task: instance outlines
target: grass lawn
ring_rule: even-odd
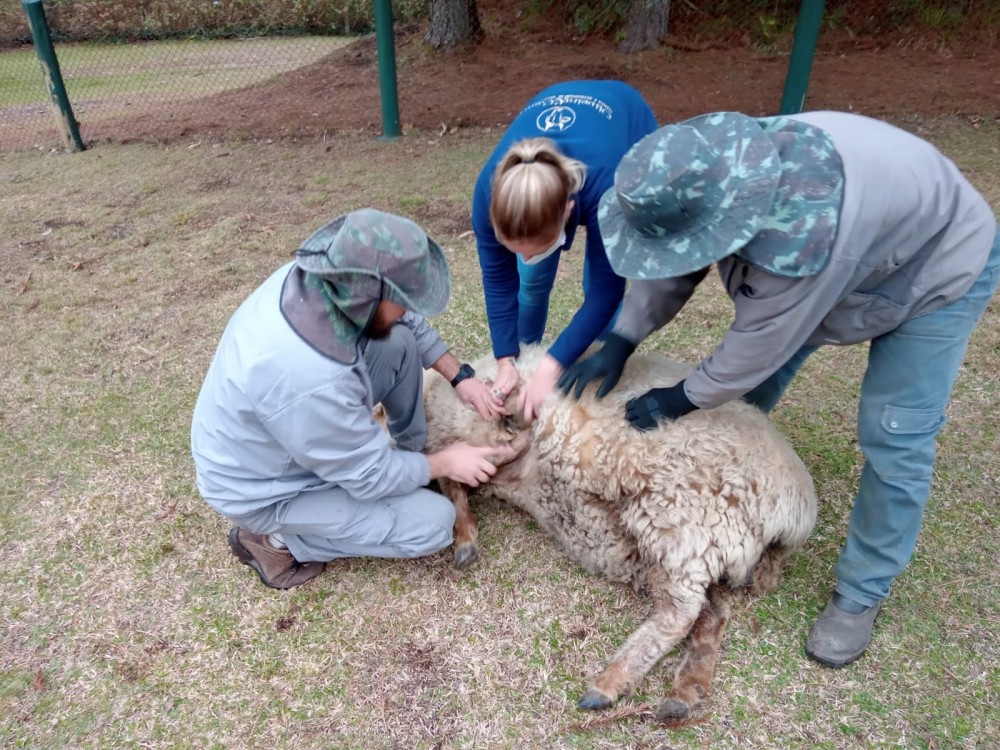
[[[85,125],[95,122],[95,118],[120,116],[141,102],[190,99],[255,84],[279,74],[310,63],[353,40],[349,37],[303,37],[254,38],[227,40],[183,40],[122,44],[56,44],[56,51],[67,94],[77,117]],[[51,118],[48,90],[34,48],[0,51],[0,142],[13,146],[20,144],[19,131],[24,129],[26,138]]]
[[[450,550],[415,562],[362,559],[336,562],[311,585],[284,593],[266,589],[225,547],[226,524],[196,494],[188,445],[191,409],[222,329],[236,307],[311,231],[338,213],[368,205],[413,216],[445,247],[456,280],[453,304],[435,323],[460,355],[470,357],[489,349],[478,266],[467,220],[472,184],[497,135],[475,131],[440,136],[415,132],[393,143],[348,136],[317,144],[206,144],[101,146],[72,156],[34,152],[1,155],[0,314],[0,449],[4,470],[0,503],[0,747],[40,749],[83,748],[468,749],[989,748],[1000,746],[1000,601],[994,580],[1000,549],[998,516],[1000,309],[996,300],[974,336],[941,439],[932,498],[913,565],[897,582],[866,658],[842,671],[810,663],[801,649],[807,629],[826,601],[860,466],[853,425],[865,347],[822,350],[811,360],[773,416],[813,472],[821,502],[819,523],[807,547],[793,557],[777,593],[736,605],[708,703],[688,725],[674,729],[653,723],[650,713],[669,689],[677,654],[668,655],[616,712],[589,715],[574,707],[589,679],[645,616],[646,606],[629,588],[584,574],[525,515],[494,502],[476,503],[484,558],[466,573],[453,569]],[[939,143],[1000,210],[1000,125],[914,120],[902,124]],[[730,305],[710,279],[676,321],[643,345],[692,362],[710,352],[729,324]],[[579,303],[579,241],[557,284],[548,331],[558,332]]]

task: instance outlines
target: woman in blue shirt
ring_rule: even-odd
[[[606,256],[596,216],[600,197],[612,184],[617,163],[633,144],[658,127],[652,111],[639,92],[621,81],[577,81],[558,83],[538,93],[517,116],[486,163],[475,185],[471,219],[476,236],[490,332],[498,369],[492,409],[498,411],[505,397],[519,382],[515,362],[521,343],[536,343],[542,340],[547,317],[548,304],[561,253],[570,248],[579,226],[587,230],[583,279],[584,302],[564,331],[558,335],[541,364],[520,394],[519,407],[529,421],[553,389],[558,378],[611,323],[625,290],[625,280],[613,272]]]

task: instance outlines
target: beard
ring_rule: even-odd
[[[373,320],[364,328],[363,335],[370,340],[374,340],[378,341],[387,339],[391,333],[396,321],[387,322],[381,321]]]

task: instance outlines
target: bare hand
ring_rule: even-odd
[[[529,423],[536,417],[545,401],[555,389],[556,382],[564,369],[553,357],[546,355],[535,372],[527,381],[518,396],[518,409],[523,412],[525,421]]]
[[[513,456],[514,451],[513,447],[473,446],[460,441],[436,453],[427,456],[431,471],[431,478],[445,477],[473,488],[485,483],[496,473],[497,468],[493,461],[501,464]]]
[[[483,419],[496,419],[506,414],[503,399],[499,400],[487,385],[482,381],[475,378],[469,378],[460,382],[456,387],[456,392],[462,403],[476,411]]]
[[[498,361],[498,372],[493,384],[492,393],[493,397],[498,400],[501,405],[514,388],[518,385],[520,377],[517,369],[512,358],[503,358]]]

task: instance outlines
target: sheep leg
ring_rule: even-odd
[[[675,677],[674,686],[669,696],[659,707],[656,713],[657,720],[685,719],[707,694],[713,677],[727,622],[731,615],[732,591],[723,586],[713,585],[708,592],[708,601],[702,610],[689,635],[689,644]],[[774,591],[779,584],[784,564],[789,552],[788,548],[775,543],[766,549],[754,569],[748,589],[751,594],[758,595]]]
[[[674,648],[689,633],[699,614],[705,601],[704,591],[699,595],[692,591],[673,586],[669,591],[654,593],[653,609],[649,618],[633,633],[615,655],[612,661],[597,677],[577,705],[582,709],[599,709],[606,708],[621,695],[632,693],[638,683],[660,658]]]
[[[753,571],[748,593],[755,595],[761,595],[775,591],[779,585],[785,561],[790,551],[787,547],[777,544],[773,544],[765,550]]]
[[[656,711],[656,720],[685,719],[707,694],[713,677],[726,626],[731,614],[732,592],[725,587],[714,585],[708,590],[708,598],[690,632],[688,645],[681,663],[677,670],[673,689]]]
[[[454,535],[454,544],[455,552],[454,563],[457,568],[464,569],[476,562],[480,556],[480,548],[478,542],[478,528],[470,509],[467,486],[443,477],[438,480],[442,493],[452,501],[456,510],[456,517]],[[499,463],[499,458],[494,458],[502,468],[520,466],[519,462],[530,446],[530,438],[525,434],[520,434],[508,445],[514,452],[509,456],[505,456],[508,464]]]
[[[443,494],[453,502],[456,510],[456,518],[454,535],[455,539],[454,544],[455,552],[454,563],[457,568],[462,569],[470,566],[479,559],[480,552],[478,542],[478,529],[469,505],[467,487],[461,484],[445,478],[439,478],[439,484]]]

